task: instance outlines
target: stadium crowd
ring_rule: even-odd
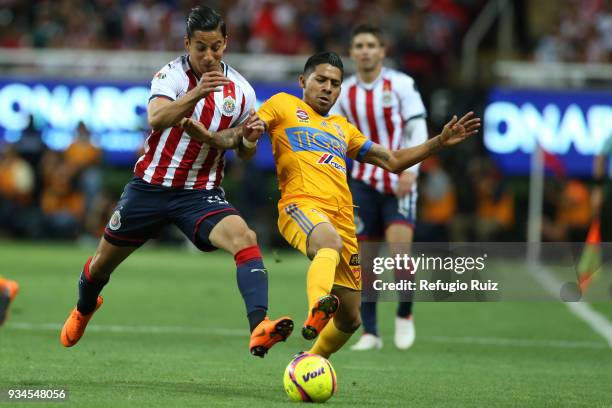
[[[351,28],[358,22],[366,20],[385,27],[389,56],[395,59],[400,67],[414,73],[429,72],[439,66],[448,66],[459,48],[459,41],[487,0],[381,0],[377,1],[355,0],[312,0],[308,1],[248,0],[208,1],[226,17],[230,39],[228,52],[291,54],[307,54],[323,50],[345,53]],[[5,0],[0,15],[0,47],[120,49],[162,51],[180,51],[185,14],[199,1],[195,0],[96,0],[85,2],[74,0]],[[520,20],[527,19],[528,31],[535,58],[542,61],[595,62],[609,62],[612,48],[612,6],[608,0],[566,0],[545,3],[523,0],[514,3]],[[555,7],[550,14],[537,11],[551,6]]]
[[[19,141],[13,144],[5,144],[0,151],[0,231],[18,237],[37,239],[74,239],[80,237],[96,237],[100,235],[113,203],[107,199],[102,186],[101,160],[103,152],[91,143],[89,132],[82,123],[76,128],[74,142],[64,152],[48,149],[42,140],[41,135],[31,122]]]
[[[387,44],[389,56],[395,59],[399,67],[417,75],[429,75],[433,77],[449,68],[462,37],[484,0],[371,1],[359,0],[314,0],[308,1],[232,0],[206,2],[212,7],[220,11],[226,18],[229,36],[228,52],[291,54],[310,54],[317,51],[327,50],[345,54],[351,29],[357,22],[366,20],[383,25],[388,35]],[[0,47],[124,49],[159,51],[181,51],[185,16],[191,8],[200,2],[193,0],[98,0],[86,2],[75,0],[52,1],[48,0],[9,0],[4,2],[0,18]]]

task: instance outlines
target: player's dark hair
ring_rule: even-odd
[[[322,64],[329,64],[340,69],[343,79],[344,71],[343,64],[340,56],[333,52],[319,52],[309,57],[304,67],[303,74],[306,77],[315,70],[316,66]]]
[[[375,36],[378,40],[381,45],[384,45],[384,40],[382,31],[377,25],[370,24],[364,23],[366,24],[361,24],[354,27],[351,33],[351,43],[357,35],[362,34],[371,34]]]
[[[186,36],[191,39],[196,31],[211,31],[220,30],[224,38],[226,35],[226,25],[221,15],[211,8],[207,6],[199,6],[192,8],[186,19]]]

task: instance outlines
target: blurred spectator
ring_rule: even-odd
[[[504,240],[503,233],[514,227],[514,197],[513,193],[509,188],[500,171],[489,160],[482,160],[477,178],[478,182],[476,183],[477,207],[476,239],[482,242],[499,241]]]
[[[25,206],[31,203],[34,186],[34,171],[31,165],[23,158],[18,154],[14,145],[9,144],[4,146],[4,150],[0,156],[0,196],[5,200],[13,202],[21,206]]]
[[[542,224],[542,240],[546,242],[555,241],[565,241],[567,238],[567,229],[565,225],[558,222],[560,216],[563,199],[563,184],[561,180],[557,178],[548,178],[544,184],[543,199]]]
[[[42,180],[40,168],[41,160],[47,149],[46,145],[42,139],[42,134],[36,127],[33,115],[29,115],[29,119],[28,126],[22,132],[21,137],[14,145],[15,149],[20,156],[29,163],[34,173],[33,201],[36,203],[39,201],[42,188]]]
[[[593,216],[600,219],[601,225],[601,237],[604,242],[612,242],[612,134],[610,134],[603,143],[601,150],[595,157],[593,165],[593,176],[595,184],[591,195]]]
[[[76,238],[80,231],[80,226],[85,210],[85,200],[82,194],[74,189],[73,173],[71,166],[66,163],[61,152],[48,151],[43,160],[43,173],[44,187],[41,202],[41,207],[45,220],[46,231],[51,238],[68,239]]]
[[[102,153],[100,149],[92,144],[89,131],[82,121],[77,125],[75,141],[68,147],[64,153],[65,164],[69,172],[70,178],[75,178],[79,189],[85,196],[86,204],[86,209],[88,209],[92,201],[101,190],[102,182],[102,175],[99,166],[102,157]]]
[[[0,153],[0,229],[4,229],[13,235],[20,236],[31,236],[36,235],[35,231],[39,226],[38,218],[31,207],[33,197],[34,183],[34,171],[29,163],[18,155],[17,151],[13,145],[7,144]]]
[[[578,180],[569,180],[563,188],[562,203],[557,221],[558,224],[564,225],[567,230],[567,239],[572,242],[581,242],[585,239],[591,220],[591,212],[590,193],[585,183]]]
[[[415,233],[415,241],[428,242],[445,241],[449,241],[449,226],[456,211],[456,197],[451,179],[442,166],[437,157],[433,156],[423,162],[421,169],[424,179],[421,185],[419,197],[421,201],[418,207],[422,210],[417,220],[417,225]]]

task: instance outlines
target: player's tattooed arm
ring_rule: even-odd
[[[262,122],[252,108],[246,121],[243,125],[217,131],[209,131],[201,122],[193,120],[189,118],[184,118],[179,122],[179,126],[183,128],[190,137],[194,139],[218,149],[228,150],[229,149],[237,149],[237,155],[244,160],[248,160],[255,154],[257,141],[261,136],[265,128],[263,121]]]
[[[470,112],[459,119],[455,116],[445,125],[441,133],[435,137],[415,147],[407,148],[391,151],[377,144],[373,144],[365,155],[363,161],[380,167],[388,171],[395,173],[399,173],[403,171],[417,163],[422,161],[444,147],[449,147],[457,144],[469,137],[477,133],[480,126],[480,118],[473,118],[473,112]]]
[[[179,124],[191,138],[215,148],[224,150],[237,148],[241,141],[244,130],[243,131],[244,126],[233,127],[216,132],[208,130],[201,122],[188,118],[184,118],[179,123]]]
[[[219,92],[231,81],[221,73],[216,71],[204,73],[195,87],[189,91],[183,96],[173,101],[165,98],[159,97],[152,99],[149,103],[147,109],[147,120],[152,129],[158,131],[177,125],[189,111],[191,111],[200,100],[207,97],[212,92]]]

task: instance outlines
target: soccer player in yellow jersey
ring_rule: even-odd
[[[260,107],[258,114],[265,124],[271,138],[281,196],[278,206],[279,212],[278,226],[281,233],[290,244],[312,260],[307,275],[308,316],[301,333],[307,339],[318,338],[310,352],[327,357],[341,348],[360,325],[361,274],[355,230],[352,197],[347,183],[346,168],[347,158],[373,164],[395,173],[401,172],[429,156],[442,147],[457,144],[478,131],[481,121],[470,112],[458,120],[456,116],[446,124],[441,134],[415,147],[391,151],[369,140],[343,116],[327,114],[339,96],[344,73],[341,58],[336,53],[326,52],[310,56],[298,81],[303,91],[302,99],[283,93],[275,94]]]
[[[395,173],[400,172],[431,155],[442,147],[456,144],[477,132],[481,121],[470,112],[460,119],[454,117],[444,128],[441,134],[416,147],[392,151],[370,141],[341,115],[327,115],[339,95],[344,72],[341,58],[336,53],[326,52],[310,56],[298,81],[304,90],[302,99],[283,93],[275,94],[260,107],[258,115],[265,124],[271,138],[281,196],[278,206],[279,212],[278,226],[281,233],[290,244],[312,260],[307,275],[308,316],[301,333],[307,339],[318,338],[310,352],[327,357],[341,348],[360,325],[361,274],[354,223],[352,197],[347,183],[346,170],[346,157],[376,165]]]

